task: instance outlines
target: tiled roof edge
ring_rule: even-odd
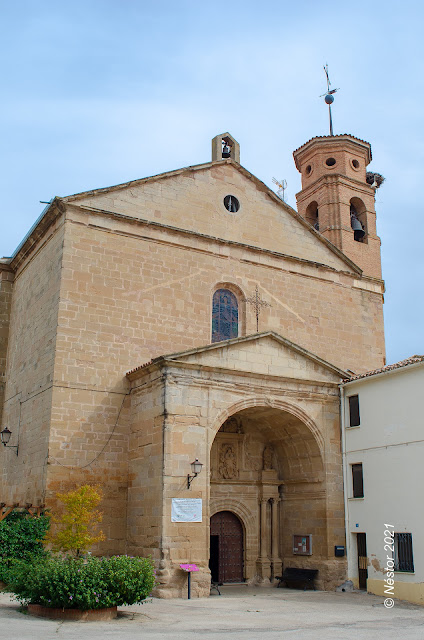
[[[410,365],[419,363],[424,361],[424,355],[413,355],[413,356],[393,364],[384,366],[384,367],[366,372],[362,374],[354,375],[350,378],[344,379],[343,382],[345,383],[373,376],[379,374],[388,372],[405,367]]]
[[[348,137],[367,145],[371,148],[371,144],[369,142],[347,133],[338,134],[331,136],[315,136],[310,139],[301,145],[292,152],[295,154],[311,142],[315,140],[329,140],[333,138],[339,138]],[[371,150],[370,153],[371,156]]]

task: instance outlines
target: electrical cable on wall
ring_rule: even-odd
[[[52,456],[49,456],[49,459],[54,461],[57,464],[65,468],[70,469],[83,469],[89,466],[95,462],[100,456],[104,451],[108,445],[115,431],[118,424],[119,420],[123,407],[126,397],[130,395],[131,391],[124,395],[114,426],[105,444],[99,453],[88,463],[84,465],[80,466],[69,466],[63,464]]]

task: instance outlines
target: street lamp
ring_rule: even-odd
[[[189,489],[192,482],[195,477],[201,472],[204,463],[200,463],[197,458],[191,463],[191,467],[193,474],[193,475],[188,474],[187,477],[187,488]]]
[[[12,432],[6,427],[0,432],[0,436],[1,442],[5,447],[11,448],[15,448],[16,450],[16,455],[18,455],[18,445],[9,445],[10,438],[12,434]]]

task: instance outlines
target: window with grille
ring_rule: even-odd
[[[213,298],[212,315],[212,342],[216,342],[233,338],[238,336],[238,305],[236,297],[229,289],[218,289],[214,294]]]
[[[412,533],[394,533],[394,571],[414,572],[413,552],[412,545]]]
[[[364,498],[363,478],[363,474],[362,463],[358,463],[356,464],[352,464],[352,474],[353,498]]]
[[[349,397],[349,426],[351,427],[360,425],[359,402],[359,395],[354,395]]]

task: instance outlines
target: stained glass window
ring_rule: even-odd
[[[218,289],[214,294],[213,298],[212,321],[212,342],[216,342],[233,338],[238,336],[238,305],[236,297],[232,292],[226,289]]]

